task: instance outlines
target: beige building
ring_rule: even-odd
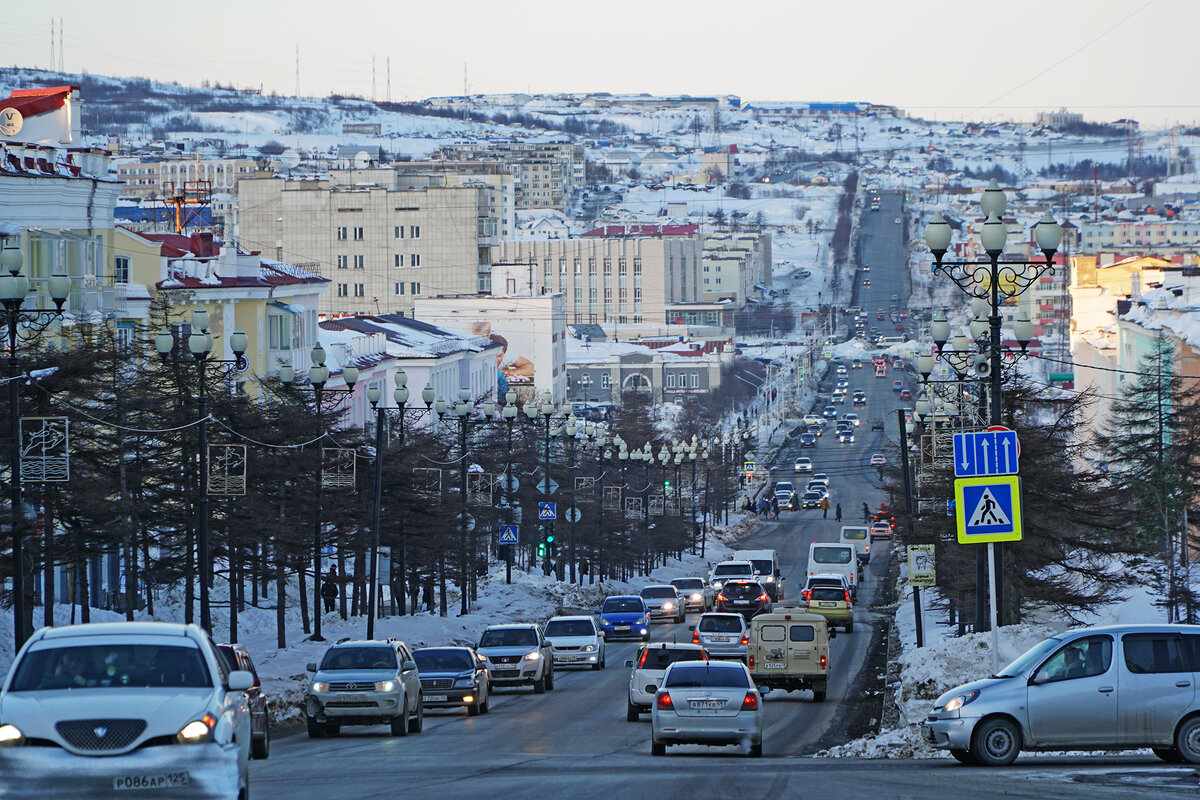
[[[569,323],[632,323],[669,321],[667,307],[677,303],[697,302],[700,298],[701,238],[698,234],[684,235],[647,236],[634,234],[621,236],[597,236],[541,241],[501,242],[492,251],[492,274],[496,292],[511,295],[532,293],[536,294],[564,293],[566,318]]]
[[[488,292],[491,279],[491,248],[498,240],[496,218],[492,215],[490,191],[487,186],[447,186],[439,176],[407,176],[390,169],[333,170],[327,179],[294,180],[279,178],[244,180],[239,183],[236,237],[243,249],[257,250],[316,272],[332,282],[322,309],[331,316],[392,313],[411,316],[414,300],[421,296]]]
[[[398,172],[407,175],[438,175],[446,186],[486,186],[489,191],[489,210],[498,223],[497,232],[500,239],[514,238],[516,227],[516,182],[503,163],[498,161],[438,161],[425,161],[397,162],[391,166]]]
[[[210,181],[212,193],[235,194],[238,179],[254,177],[258,166],[256,160],[248,158],[206,159],[180,157],[176,159],[125,162],[116,165],[117,175],[124,185],[123,194],[130,197],[149,198],[158,198],[163,196],[169,183],[179,190],[186,181]]]
[[[504,162],[507,171],[514,177],[516,208],[563,208],[571,193],[586,182],[584,149],[582,145],[566,142],[525,142],[513,141],[472,143],[447,146],[437,151],[437,157],[450,160],[498,160]]]
[[[731,301],[737,308],[744,307],[748,297],[752,296],[756,284],[771,285],[771,236],[766,233],[736,233],[705,236],[703,246],[701,302],[713,303],[725,300]]]

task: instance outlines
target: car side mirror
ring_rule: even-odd
[[[243,670],[235,670],[229,673],[227,682],[228,690],[232,692],[238,692],[245,691],[253,687],[254,683],[254,678],[251,672]]]
[[[625,665],[627,668],[631,668],[634,666],[634,662],[632,659],[629,659],[625,660]]]
[[[688,628],[689,632],[693,632],[697,629],[695,625],[689,625]]]
[[[306,670],[313,673],[317,672],[317,664],[314,662],[309,662],[306,666]]]
[[[410,660],[408,660],[403,662],[401,669],[402,672],[406,672],[416,670],[417,666],[415,662]]]
[[[775,569],[774,574],[775,577],[777,578],[781,577],[781,572],[779,569]]]

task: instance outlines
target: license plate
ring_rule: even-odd
[[[823,608],[836,608],[837,605],[836,602],[821,601],[818,605]]]
[[[190,786],[190,775],[186,772],[178,772],[176,773],[145,775],[128,775],[113,778],[113,790],[140,790],[163,789]]]
[[[720,642],[725,643],[729,641],[729,636],[718,636],[714,635],[714,636],[707,637],[713,642]]]
[[[338,701],[349,702],[365,702],[367,699],[366,695],[362,694],[351,694],[339,693],[335,696]]]
[[[447,695],[427,695],[422,696],[423,701],[428,702],[445,702],[449,699]]]
[[[787,667],[786,662],[764,662],[764,669],[786,669]]]
[[[721,709],[726,706],[726,702],[723,700],[693,700],[689,702],[690,708],[699,710],[710,709]]]

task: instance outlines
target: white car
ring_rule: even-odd
[[[604,638],[592,616],[557,616],[547,621],[543,630],[544,637],[551,646],[555,668],[570,666],[588,667],[593,670],[605,669],[605,645]]]
[[[848,413],[843,416],[842,420],[852,423],[854,427],[858,427],[860,424],[860,419],[858,415],[854,413]]]
[[[635,659],[626,660],[625,665],[631,669],[629,682],[627,704],[627,721],[638,721],[640,713],[650,710],[663,675],[666,669],[676,661],[702,661],[708,658],[704,648],[697,644],[673,643],[665,643],[645,644],[640,647]]]
[[[886,459],[884,455],[880,453],[873,453],[870,458],[870,464],[874,466],[881,466],[886,464]]]
[[[764,714],[762,697],[755,685],[750,672],[743,663],[731,661],[680,661],[668,667],[656,692],[652,712],[652,755],[664,755],[668,744],[694,744],[713,745],[748,744],[750,757],[762,757]]]
[[[825,428],[826,421],[822,416],[810,413],[805,415],[802,419],[803,426],[814,425],[818,425]]]
[[[685,611],[684,604],[676,588],[670,584],[646,586],[639,593],[647,608],[647,616],[652,621],[656,619],[669,619],[677,623],[683,622],[685,618]]]
[[[685,609],[705,612],[713,606],[714,590],[700,577],[685,577],[671,580],[670,584],[676,588],[685,605]]]
[[[716,564],[710,572],[708,583],[715,591],[719,591],[728,580],[752,579],[754,575],[753,565],[748,561],[727,561]]]
[[[795,460],[794,467],[794,472],[811,472],[813,467],[812,460],[807,457],[800,457]]]
[[[19,651],[0,694],[0,771],[4,776],[4,797],[110,797],[132,789],[147,797],[172,797],[177,791],[196,797],[248,798],[248,765],[251,743],[250,712],[244,692],[255,683],[251,672],[230,670],[207,634],[199,626],[150,622],[118,622],[46,628],[35,633]]]

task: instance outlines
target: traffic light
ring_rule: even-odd
[[[544,558],[553,554],[554,550],[554,544],[555,538],[553,534],[548,534],[542,541],[537,544],[536,549],[536,554],[538,558]]]
[[[671,484],[670,480],[664,480],[664,487],[667,491],[671,488]]]
[[[536,554],[538,558],[545,558],[547,554],[548,550],[548,545],[544,542],[539,542],[536,547]]]

